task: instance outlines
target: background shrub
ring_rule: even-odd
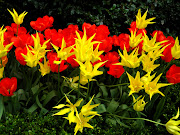
[[[180,2],[176,2],[175,0],[164,0],[160,1],[154,0],[145,0],[147,1],[139,0],[109,0],[95,1],[73,0],[60,0],[62,1],[54,0],[49,1],[47,0],[42,1],[38,0],[18,0],[14,1],[6,0],[7,1],[0,0],[0,13],[1,25],[10,25],[13,21],[11,16],[7,10],[8,7],[10,9],[15,8],[19,14],[23,12],[23,11],[27,11],[28,13],[25,18],[23,25],[30,30],[30,24],[29,26],[30,21],[35,20],[39,17],[43,17],[45,15],[53,16],[55,19],[54,28],[58,29],[67,27],[69,23],[77,24],[81,27],[84,21],[85,22],[98,25],[103,24],[108,26],[112,35],[116,34],[125,33],[129,33],[128,29],[127,29],[132,21],[135,20],[135,15],[140,7],[143,13],[148,9],[148,17],[156,17],[155,21],[156,24],[148,26],[147,31],[151,32],[156,29],[164,32],[166,36],[170,35],[174,37],[179,36],[178,33],[180,29],[179,23],[180,17]]]

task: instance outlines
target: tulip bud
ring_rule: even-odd
[[[134,103],[133,108],[135,111],[143,111],[144,110],[144,108],[147,103],[147,102],[144,101],[144,97],[143,98],[141,98],[142,97],[142,95],[140,96],[136,100],[135,97],[132,95],[133,96],[133,103]],[[141,99],[140,98],[141,98]]]

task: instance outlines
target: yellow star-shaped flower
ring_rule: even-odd
[[[146,18],[148,10],[145,12],[143,16],[141,16],[141,9],[139,9],[137,14],[136,17],[136,26],[138,29],[142,29],[147,27],[148,24],[152,24],[156,22],[150,22],[155,19],[155,17],[147,19],[146,21]]]
[[[129,73],[127,73],[130,83],[130,85],[128,86],[130,89],[129,96],[133,94],[133,93],[137,93],[141,90],[143,89],[143,83],[140,79],[140,73],[141,72],[137,71],[136,76],[134,79]]]
[[[14,8],[13,11],[13,12],[8,9],[7,10],[9,11],[13,18],[14,22],[18,25],[22,24],[23,22],[23,20],[25,16],[28,12],[25,12],[25,11],[19,15],[18,14]]]
[[[180,58],[180,46],[179,41],[177,36],[175,42],[175,43],[173,47],[171,49],[171,53],[173,58],[178,59]]]

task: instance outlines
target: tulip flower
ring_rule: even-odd
[[[79,80],[79,76],[74,77],[72,78],[68,78],[64,76],[62,76],[65,80],[65,86],[67,86],[71,88],[72,89],[73,89],[77,90],[78,88],[78,84],[80,88],[89,89],[86,87],[82,86],[77,83],[75,83]]]
[[[161,74],[157,76],[154,80],[148,83],[149,82],[145,83],[144,84],[144,88],[146,93],[150,96],[150,101],[152,97],[152,96],[157,93],[162,94],[160,95],[165,96],[160,90],[159,92],[159,88],[164,87],[172,84],[166,83],[157,83],[160,78],[162,74],[161,72]]]
[[[51,43],[53,47],[56,51],[57,53],[57,57],[60,58],[60,61],[54,61],[54,63],[58,65],[59,64],[60,64],[62,60],[68,60],[66,59],[72,55],[74,54],[69,52],[72,50],[73,46],[67,47],[66,48],[66,43],[63,37],[62,42],[61,48],[59,51],[59,47],[56,46]]]
[[[142,29],[147,27],[148,24],[152,24],[156,22],[150,22],[155,19],[155,17],[147,19],[146,21],[146,18],[148,10],[145,12],[143,16],[141,16],[141,9],[139,9],[137,14],[136,17],[136,26],[138,29]]]
[[[5,45],[4,44],[4,40],[5,42],[4,37],[4,33],[6,29],[3,29],[3,27],[1,27],[0,32],[0,59],[5,56],[6,56],[9,50],[9,48],[14,44],[12,43]]]
[[[142,77],[141,76],[141,81],[145,84],[147,85],[150,81],[151,83],[151,80],[155,77],[156,73],[154,73],[151,77],[150,73],[151,75],[151,72],[149,72],[146,74]]]
[[[123,55],[118,49],[119,54],[121,58],[121,62],[119,63],[113,64],[116,65],[120,65],[125,66],[131,68],[135,68],[140,66],[140,62],[143,57],[144,56],[140,56],[138,59],[138,54],[139,56],[138,52],[138,48],[136,48],[128,55],[126,48],[124,46]]]
[[[97,70],[100,66],[106,62],[107,61],[101,62],[100,62],[96,64],[93,66],[90,61],[86,61],[84,64],[81,62],[75,59],[76,63],[77,61],[80,66],[80,69],[82,73],[86,78],[90,80],[91,79],[96,76],[103,74],[103,71],[99,71]]]
[[[148,103],[144,101],[144,97],[143,98],[141,98],[142,97],[142,95],[137,98],[136,100],[135,97],[132,95],[133,98],[133,103],[134,103],[133,108],[135,111],[143,111],[146,104]],[[141,98],[141,99],[140,98]]]
[[[96,115],[94,115],[87,117],[83,116],[83,115],[81,112],[79,115],[76,109],[76,116],[68,117],[70,118],[66,117],[64,117],[70,121],[73,121],[71,122],[76,123],[76,125],[74,129],[74,135],[76,135],[79,130],[82,134],[82,132],[84,127],[90,128],[93,129],[93,126],[92,126],[88,123],[90,119],[91,119]]]
[[[179,127],[180,123],[180,120],[176,120],[174,119],[178,119],[179,115],[179,109],[178,107],[178,111],[176,115],[177,116],[172,117],[165,125],[166,128],[169,133],[175,135],[180,135],[180,125]]]
[[[180,67],[179,67],[174,64],[170,67],[170,68],[166,73],[166,77],[169,83],[174,83],[172,84],[180,83]]]
[[[65,94],[66,102],[70,103],[68,104],[59,104],[59,105],[52,108],[55,108],[60,109],[64,107],[69,107],[61,110],[57,113],[53,114],[53,116],[56,115],[63,115],[67,113],[69,113],[67,119],[69,120],[69,124],[72,124],[70,123],[74,121],[70,119],[75,116],[74,115],[75,110],[77,110],[76,107],[80,106],[80,105],[83,100],[84,99],[82,99],[78,101],[73,105],[66,95]]]
[[[167,40],[164,40],[160,42],[156,42],[157,33],[155,33],[152,39],[149,39],[149,38],[144,32],[143,45],[142,49],[146,52],[152,51],[158,49],[160,49],[162,45],[160,44],[167,42]]]
[[[91,61],[93,52],[93,45],[101,42],[96,41],[92,41],[95,36],[95,34],[91,37],[88,39],[87,38],[86,31],[84,28],[84,34],[82,38],[81,37],[79,33],[77,31],[76,33],[77,39],[75,39],[75,45],[73,49],[77,60],[81,62],[84,62],[88,60]],[[95,50],[95,54],[97,55],[101,55],[99,54],[98,54]]]
[[[3,78],[4,68],[5,67],[1,67],[0,70],[0,79]]]
[[[15,77],[11,77],[13,78],[3,78],[0,82],[0,94],[2,94],[4,96],[11,96],[15,94],[12,94],[16,91],[17,87],[17,78]]]
[[[46,74],[50,73],[51,69],[50,71],[50,65],[48,60],[47,62],[45,56],[44,59],[44,63],[38,62],[38,63],[40,66],[39,72],[40,71],[42,76],[46,75]]]
[[[129,73],[127,73],[130,83],[130,85],[128,86],[131,90],[130,91],[129,96],[133,93],[137,93],[141,90],[143,89],[143,83],[140,79],[140,73],[141,72],[137,71],[136,76],[134,79]]]
[[[94,98],[94,94],[93,96],[91,99],[86,105],[82,106],[82,107],[81,111],[82,115],[86,116],[93,115],[100,115],[98,114],[97,113],[96,111],[91,111],[93,108],[99,106],[99,104],[90,105],[92,101],[93,97]]]
[[[173,58],[178,59],[180,58],[180,46],[179,41],[177,36],[175,42],[175,43],[173,47],[171,49],[171,53]]]
[[[0,67],[5,67],[8,61],[8,60],[7,56],[5,56],[1,58],[0,61]]]
[[[23,22],[23,20],[25,16],[28,12],[25,12],[25,11],[19,15],[18,14],[15,10],[14,8],[13,11],[13,12],[8,9],[7,10],[9,11],[13,18],[14,22],[18,25],[22,24]]]
[[[147,72],[150,72],[157,68],[157,67],[161,65],[159,64],[154,64],[154,61],[157,59],[152,59],[147,55],[144,54],[143,56],[144,56],[142,60],[143,70]]]
[[[139,34],[137,35],[135,30],[135,32],[131,31],[131,36],[129,36],[129,43],[130,47],[134,48],[134,47],[138,46],[139,43],[143,40],[142,35],[143,34]]]
[[[115,65],[111,64],[109,68],[109,72],[108,70],[107,73],[115,77],[116,78],[120,78],[122,74],[123,74],[125,70],[124,70],[123,66],[119,65]]]

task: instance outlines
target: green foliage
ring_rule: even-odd
[[[109,27],[111,34],[129,33],[128,28],[130,23],[135,20],[135,16],[139,7],[144,13],[148,8],[148,18],[152,17],[156,17],[155,21],[157,25],[153,26],[148,26],[148,31],[152,32],[154,30],[162,30],[166,36],[170,35],[174,36],[178,36],[180,29],[179,23],[180,16],[179,11],[180,13],[180,2],[176,2],[173,0],[165,0],[161,1],[153,0],[145,0],[147,1],[139,0],[130,0],[124,1],[126,0],[121,1],[117,0],[88,1],[78,0],[60,0],[62,1],[54,0],[49,1],[47,0],[43,1],[31,0],[22,1],[20,0],[14,1],[6,0],[6,1],[0,0],[1,25],[10,25],[12,21],[11,15],[6,11],[8,7],[10,9],[15,8],[19,14],[24,11],[30,12],[26,15],[25,22],[27,22],[22,25],[27,28],[31,27],[29,25],[30,21],[35,21],[38,17],[42,17],[45,15],[49,15],[55,17],[54,28],[58,29],[67,27],[67,25],[71,23],[76,24],[80,26],[85,22],[98,25],[103,24],[107,25]]]
[[[74,124],[69,125],[67,122],[65,125],[64,130],[62,129],[62,125],[59,123],[63,123],[64,121],[65,120],[58,116],[51,116],[51,114],[49,114],[45,116],[40,116],[36,113],[32,115],[33,114],[23,113],[19,113],[18,115],[14,115],[6,113],[6,120],[1,120],[0,123],[0,131],[1,135],[8,135],[6,134],[13,135],[17,135],[21,134],[26,135],[41,135],[45,134],[50,135],[58,135],[56,134],[63,135],[72,135],[74,131]],[[106,124],[103,118],[104,117],[96,117],[96,119],[92,119],[90,122],[91,126],[92,124],[94,128],[93,130],[86,128],[83,129],[83,135],[107,135],[112,134],[110,135],[125,134],[129,134],[136,135],[137,133],[143,135],[151,135],[155,133],[159,134],[166,134],[166,130],[162,127],[156,127],[153,125],[146,126],[146,128],[141,130],[135,128],[136,123],[132,123],[131,129],[127,128],[129,127],[124,127],[121,121],[122,120],[117,120],[118,123],[121,123],[121,125],[118,124],[115,126],[111,124]],[[81,135],[80,131],[77,135]],[[114,120],[108,120],[111,122]]]

